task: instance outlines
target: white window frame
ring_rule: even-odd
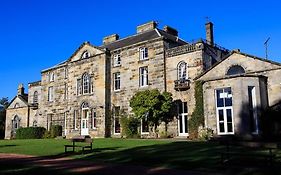
[[[121,133],[121,124],[120,127],[120,132],[118,133],[115,132],[116,130],[115,126],[116,128],[116,122],[115,122],[118,117],[119,121],[119,125],[120,123],[120,106],[116,106],[114,108],[114,113],[113,118],[114,116],[113,123],[113,127],[114,125],[113,131],[114,129],[114,135],[120,135]],[[117,107],[119,107],[119,111],[117,116],[116,114],[117,112],[116,111]]]
[[[139,70],[139,85],[140,87],[144,87],[148,86],[148,66],[144,66],[146,67],[140,67]]]
[[[49,75],[49,82],[53,82],[55,78],[55,76],[54,72],[50,72]]]
[[[188,78],[188,64],[186,62],[182,61],[178,64],[177,70],[178,76],[178,78],[177,76],[178,80],[187,80]]]
[[[222,107],[218,107],[217,100],[217,90],[223,90],[224,95],[225,93],[224,89],[229,88],[231,88],[231,95],[233,94],[232,92],[232,88],[230,87],[223,87],[225,88],[221,88],[215,89],[215,96],[216,110],[217,126],[217,131],[218,135],[233,135],[234,133],[235,127],[234,129],[234,124],[233,107],[233,96],[231,96],[232,98],[232,106],[225,106],[225,99],[224,102],[224,106]],[[229,132],[228,130],[227,123],[228,125],[227,118],[227,109],[229,109],[231,110],[232,124],[232,132]],[[223,112],[224,121],[223,119],[224,128],[224,132],[220,132],[220,127],[219,129],[220,125],[218,124],[222,123],[219,121],[219,110],[222,110]]]
[[[33,96],[33,103],[38,103],[38,91],[34,91]]]
[[[142,48],[139,48],[139,59],[142,60],[147,60],[148,58],[148,48],[144,47],[140,47]]]
[[[74,110],[74,130],[78,130],[77,124],[78,122],[78,110]]]
[[[178,104],[181,105],[182,109],[182,111],[179,110],[180,109],[178,105],[178,129],[179,136],[189,136],[188,125],[188,107],[187,102],[182,102]],[[180,121],[182,116],[183,121],[185,116],[187,118],[187,122],[185,124],[185,120],[184,123],[182,120],[182,126],[180,126]],[[182,134],[180,131],[180,127],[182,127],[183,131]],[[186,107],[186,111],[187,110],[185,114],[184,110],[185,108]],[[184,131],[187,127],[187,132]],[[184,105],[186,104],[186,106]]]
[[[114,63],[113,65],[114,67],[121,66],[121,55],[119,54],[114,55],[114,59],[113,57]]]
[[[82,93],[85,94],[89,94],[90,92],[90,77],[88,73],[84,73],[82,77]]]
[[[92,119],[91,123],[92,129],[97,129],[97,115],[95,110],[92,110],[92,115],[91,113],[92,117],[91,119]]]
[[[121,77],[120,72],[117,72],[113,74],[114,81],[113,84],[114,88],[113,86],[114,91],[120,91],[121,87]]]
[[[145,117],[141,119],[141,134],[149,134],[149,125],[147,122],[148,126],[148,131],[143,131],[143,120],[147,120],[146,121],[148,120],[148,114],[149,116],[148,111],[145,115]]]
[[[257,107],[256,92],[256,87],[254,86],[248,86],[248,94],[249,92],[248,97],[252,96],[251,97],[252,101],[249,101],[249,105],[250,105],[251,102],[252,106],[252,109],[250,109],[251,107],[249,106],[249,112],[252,112],[254,123],[255,121],[255,126],[254,126],[256,130],[253,132],[251,133],[254,134],[258,135],[259,133],[259,129],[258,116]]]
[[[86,50],[82,53],[81,58],[81,59],[85,59],[90,57],[91,56],[90,52],[87,51],[89,50]]]
[[[51,86],[49,87],[48,88],[48,101],[50,102],[54,101],[54,88],[55,87]]]

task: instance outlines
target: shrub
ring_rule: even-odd
[[[199,128],[198,134],[198,138],[201,140],[209,140],[212,136],[213,138],[213,130],[210,128],[203,128],[201,125]]]
[[[45,134],[46,129],[42,127],[28,127],[26,128],[21,128],[17,129],[16,134],[16,139],[39,139],[43,138],[44,132]]]
[[[51,136],[51,132],[46,130],[43,136],[44,140],[45,139],[53,138]]]
[[[140,121],[136,118],[123,116],[121,117],[121,121],[122,133],[121,131],[122,136],[124,136],[128,138],[139,138],[140,136],[138,132],[138,128],[140,124]]]
[[[60,125],[52,125],[50,129],[50,132],[51,138],[54,138],[58,136],[62,136],[62,126]]]

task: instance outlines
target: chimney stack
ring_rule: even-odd
[[[212,22],[208,22],[205,24],[206,32],[206,39],[208,44],[212,46],[214,45],[214,41],[213,30],[213,23]]]
[[[137,33],[141,33],[147,31],[155,29],[157,27],[157,23],[154,21],[149,22],[138,26],[137,27]]]
[[[118,40],[119,39],[119,35],[117,34],[113,34],[108,36],[107,36],[103,38],[103,43],[104,45]]]
[[[168,33],[175,36],[178,36],[178,31],[175,29],[171,27],[166,25],[167,26],[164,26],[163,30]]]
[[[24,89],[23,84],[19,84],[18,86],[17,95],[24,95]]]

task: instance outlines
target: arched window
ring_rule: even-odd
[[[179,63],[177,67],[178,76],[178,80],[184,80],[188,79],[188,78],[187,63],[186,63],[182,61],[182,62]]]
[[[230,67],[227,72],[226,75],[231,75],[244,74],[245,72],[244,68],[242,66],[238,65],[234,65]]]
[[[20,126],[20,120],[18,116],[16,115],[12,121],[13,130],[15,130],[19,128]]]
[[[20,107],[19,103],[16,103],[14,106],[14,108],[19,108]]]
[[[33,103],[38,103],[38,92],[36,90],[33,95]]]
[[[84,109],[88,109],[89,108],[89,104],[87,102],[83,102],[81,105],[81,108]]]
[[[83,59],[90,57],[90,54],[87,50],[83,52],[81,56],[82,60]]]
[[[83,94],[86,94],[90,92],[90,78],[89,74],[85,73],[84,73],[82,77],[82,84],[83,88],[82,86],[83,92]]]

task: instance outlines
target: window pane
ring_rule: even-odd
[[[219,132],[225,132],[224,127],[224,123],[219,123]]]
[[[182,103],[179,103],[178,106],[178,113],[181,114],[183,113],[183,108]]]
[[[225,99],[225,106],[232,106],[232,97],[231,88],[225,88],[224,90],[226,94]]]
[[[219,110],[218,113],[219,111],[219,121],[224,121],[224,119],[223,110]]]
[[[187,102],[183,102],[183,106],[184,110],[183,112],[185,113],[189,112],[187,110]]]
[[[182,126],[183,122],[182,124],[183,119],[181,118],[184,116],[180,115],[179,118],[179,125],[180,133],[183,133],[183,128]]]
[[[232,110],[231,109],[227,109],[226,111],[227,117],[227,122],[232,122]]]
[[[185,129],[185,133],[188,133],[188,119],[187,115],[184,115]]]
[[[228,126],[227,130],[228,128],[228,132],[233,132],[232,123],[227,123],[227,128]]]
[[[223,94],[224,94],[222,89],[218,89],[220,90],[216,90],[217,103],[217,107],[223,107],[224,106],[223,101],[223,96],[224,98]]]

